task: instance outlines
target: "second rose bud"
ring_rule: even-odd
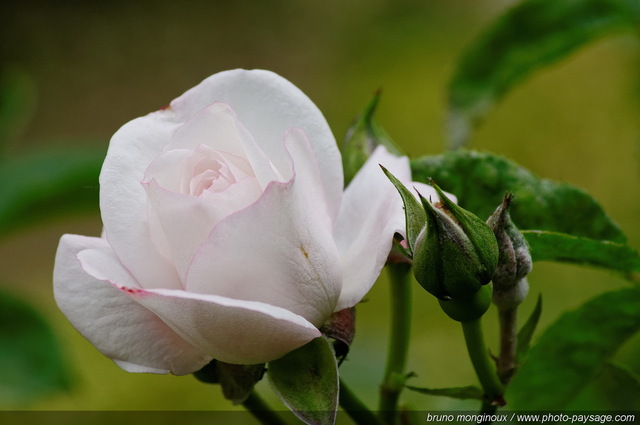
[[[407,245],[413,260],[413,269],[416,279],[421,286],[439,299],[441,307],[453,319],[459,321],[473,320],[483,315],[489,307],[491,300],[491,288],[486,285],[490,282],[498,264],[499,253],[497,241],[491,228],[483,221],[472,213],[462,208],[448,198],[435,183],[430,182],[439,195],[439,202],[432,202],[419,195],[420,203],[411,192],[392,176],[386,173],[403,198],[407,223]]]

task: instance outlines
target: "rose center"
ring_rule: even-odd
[[[189,184],[190,194],[193,196],[202,197],[204,192],[214,193],[218,193],[223,191],[233,184],[238,182],[226,163],[216,159],[217,160],[202,160],[194,169],[193,176]]]

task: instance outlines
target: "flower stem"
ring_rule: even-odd
[[[379,418],[365,406],[363,402],[348,388],[342,379],[340,379],[339,404],[344,410],[353,420],[357,425],[383,425]]]
[[[397,408],[399,396],[404,386],[406,360],[408,351],[411,321],[411,286],[410,275],[411,265],[404,263],[389,263],[388,268],[391,281],[390,291],[391,303],[391,328],[384,379],[380,389],[379,411],[384,422],[388,425],[394,425],[397,414]]]
[[[514,372],[516,363],[517,341],[517,307],[504,310],[499,309],[500,339],[500,352],[497,363],[497,373],[503,385],[508,384]]]
[[[285,421],[273,411],[270,408],[257,392],[252,391],[247,399],[242,404],[248,412],[252,414],[258,421],[264,425],[288,425]]]
[[[477,376],[485,393],[486,400],[483,406],[483,412],[490,410],[495,410],[496,405],[504,405],[504,388],[498,377],[494,366],[490,358],[484,339],[480,318],[469,321],[461,322],[468,352]]]

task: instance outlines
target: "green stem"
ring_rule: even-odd
[[[498,377],[494,366],[490,358],[484,339],[480,318],[469,321],[461,322],[468,352],[477,376],[485,393],[486,401],[483,405],[483,412],[495,411],[495,405],[504,405],[504,388]]]
[[[497,363],[497,372],[500,379],[504,386],[508,384],[515,370],[516,365],[517,343],[517,307],[508,309],[499,309],[500,339],[500,352]]]
[[[391,307],[391,328],[384,379],[380,389],[379,411],[384,422],[389,425],[394,425],[397,414],[397,408],[399,396],[404,386],[406,361],[408,351],[411,321],[411,286],[410,275],[411,265],[404,263],[390,263],[388,267],[391,283],[390,289]]]
[[[242,403],[243,407],[253,415],[258,421],[264,425],[287,425],[286,421],[285,421],[272,410],[270,408],[256,391],[252,391],[247,399]]]
[[[346,385],[343,380],[340,380],[339,403],[343,409],[353,420],[357,425],[383,425],[379,418],[368,409],[364,404]]]

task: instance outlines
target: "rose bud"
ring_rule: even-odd
[[[382,145],[391,153],[397,156],[403,156],[402,152],[390,138],[374,118],[374,114],[376,110],[380,97],[381,92],[377,91],[372,99],[363,112],[354,121],[347,131],[345,139],[341,147],[345,184],[348,184],[362,166],[378,146]]]
[[[493,277],[494,294],[493,295],[494,303],[500,307],[514,307],[521,303],[528,291],[528,284],[525,278],[532,268],[532,261],[526,241],[511,219],[509,209],[513,198],[513,194],[507,194],[500,205],[487,221],[488,224],[492,229],[497,240],[499,249],[499,262]]]
[[[434,205],[422,197],[422,204],[426,212],[427,223],[417,240],[414,256],[414,274],[418,282],[429,292],[441,300],[464,299],[474,296],[479,289],[490,282],[498,261],[498,249],[496,240],[490,227],[474,214],[458,206],[444,195],[438,186],[431,182],[440,197],[440,202]]]

